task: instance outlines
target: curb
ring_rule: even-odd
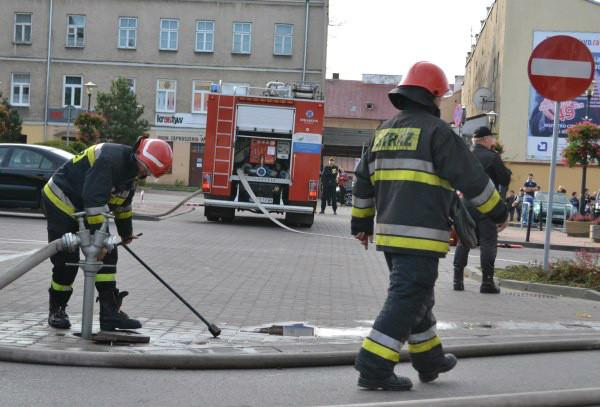
[[[137,369],[185,369],[190,370],[227,369],[263,369],[350,365],[354,364],[356,351],[341,351],[310,353],[304,352],[262,354],[228,355],[209,354],[187,355],[163,353],[143,354],[136,353],[84,352],[28,349],[0,346],[0,360],[6,362],[28,363],[35,364],[92,367],[132,368]],[[445,345],[446,352],[452,353],[461,358],[555,352],[600,349],[600,338],[593,339],[578,339],[487,343],[472,345]],[[400,357],[400,361],[407,362],[410,360],[407,350],[402,350]]]
[[[513,244],[520,245],[526,248],[534,248],[543,249],[545,244],[541,243],[526,242],[516,241],[502,240],[498,240],[498,244]],[[550,248],[551,250],[564,251],[576,252],[582,248],[588,248],[584,247],[569,245],[551,245]],[[590,248],[595,248],[595,246],[591,246]]]
[[[600,301],[600,292],[590,289],[547,284],[540,283],[526,282],[514,280],[502,279],[494,277],[500,287],[503,287],[518,290],[572,298],[596,301]],[[465,276],[473,279],[480,282],[482,278],[481,272],[471,267],[465,267]]]

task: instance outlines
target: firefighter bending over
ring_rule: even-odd
[[[449,214],[455,188],[463,192],[479,211],[500,225],[506,224],[507,210],[493,184],[464,142],[439,118],[441,97],[448,91],[448,82],[442,70],[436,65],[426,62],[419,62],[412,66],[403,82],[389,94],[390,101],[401,112],[378,128],[356,171],[357,180],[353,192],[352,233],[366,248],[374,232],[377,250],[383,251],[390,271],[387,298],[368,336],[364,340],[354,366],[360,373],[358,385],[367,389],[408,390],[412,387],[411,379],[394,375],[394,366],[399,360],[401,347],[407,342],[412,366],[418,371],[420,382],[432,382],[441,373],[451,370],[457,362],[454,356],[443,352],[441,341],[436,332],[436,321],[432,311],[434,303],[434,287],[438,274],[438,258],[444,258],[449,248]],[[374,216],[377,211],[377,220],[374,227]]]
[[[132,225],[132,202],[137,181],[151,175],[157,178],[166,173],[172,166],[172,150],[166,141],[141,137],[134,147],[108,143],[93,145],[62,166],[51,178],[43,189],[43,205],[47,220],[48,240],[52,241],[69,232],[77,232],[78,226],[73,216],[75,212],[86,211],[86,224],[92,233],[100,227],[104,220],[104,213],[113,211],[118,234],[126,245],[134,239]],[[79,251],[73,253],[61,252],[50,258],[53,264],[51,285],[49,289],[49,325],[55,328],[68,329],[71,325],[65,308],[72,294],[72,286],[78,270],[78,266],[66,265],[79,262]],[[141,322],[130,318],[120,309],[123,299],[128,293],[124,291],[120,292],[116,287],[116,267],[102,267],[96,276],[96,287],[99,293],[100,309],[100,330],[131,329],[141,328]],[[105,265],[116,265],[118,257],[116,247],[101,259]]]

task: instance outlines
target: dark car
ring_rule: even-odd
[[[36,209],[40,208],[41,191],[45,184],[55,171],[65,162],[72,159],[73,155],[65,151],[51,147],[23,144],[10,144],[0,144],[0,207],[7,208],[25,208]]]

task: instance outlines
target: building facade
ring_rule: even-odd
[[[200,185],[207,94],[217,86],[223,93],[246,92],[248,87],[263,87],[269,81],[318,83],[323,88],[325,68],[328,9],[328,0],[182,0],[169,2],[152,0],[0,0],[0,90],[21,113],[28,143],[65,138],[69,119],[74,120],[78,112],[94,108],[97,91],[108,92],[112,81],[120,77],[127,78],[145,112],[143,117],[151,123],[150,135],[172,142],[175,158],[172,174],[165,176],[160,182]],[[86,87],[88,82],[96,84],[98,88]]]
[[[339,74],[333,74],[335,79],[327,79],[325,86],[326,97],[325,112],[324,145],[323,156],[325,161],[328,156],[336,156],[343,169],[353,171],[356,159],[360,158],[362,150],[367,147],[376,128],[384,121],[389,119],[398,113],[389,100],[388,94],[401,80],[401,76],[393,75],[376,75],[364,74],[362,80],[345,80],[339,79]]]
[[[544,191],[548,189],[550,153],[552,149],[552,102],[538,95],[530,85],[527,73],[528,60],[534,48],[547,37],[564,34],[578,38],[589,47],[596,59],[596,79],[594,96],[589,99],[584,95],[572,101],[561,103],[561,132],[558,147],[560,151],[566,143],[566,130],[587,116],[596,124],[600,124],[600,24],[600,2],[591,0],[497,0],[488,9],[487,17],[482,22],[481,30],[467,56],[465,78],[462,94],[462,102],[468,112],[466,130],[478,127],[469,123],[492,124],[505,148],[504,158],[508,163],[513,172],[512,190],[521,186],[528,173],[532,172]],[[581,168],[568,168],[559,164],[555,188],[562,184],[569,192],[580,190]],[[600,189],[600,169],[592,168],[588,174],[588,189],[595,190]]]

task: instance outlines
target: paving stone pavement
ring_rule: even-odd
[[[144,352],[202,352],[208,349],[229,349],[238,353],[250,348],[268,350],[272,343],[298,345],[357,344],[379,311],[386,293],[388,271],[382,254],[370,248],[367,252],[352,240],[299,235],[282,230],[259,215],[242,215],[232,224],[207,222],[198,208],[192,212],[158,222],[135,221],[134,230],[145,234],[130,247],[200,312],[223,329],[222,341],[214,341],[197,318],[124,250],[119,250],[118,286],[132,294],[125,299],[124,310],[145,323],[141,332],[152,337],[150,346],[116,347],[109,351]],[[600,304],[596,302],[507,290],[497,296],[480,296],[476,282],[466,281],[467,292],[458,293],[451,290],[451,258],[440,263],[436,311],[442,337],[453,338],[532,336],[543,334],[590,334],[600,332]],[[0,345],[25,347],[90,350],[103,350],[73,336],[80,318],[84,273],[78,274],[68,311],[74,323],[73,330],[62,333],[46,327],[47,289],[50,278],[50,262],[46,261],[0,292]],[[0,217],[0,273],[24,258],[14,257],[43,246],[46,239],[45,224],[43,219]],[[254,328],[288,321],[304,322],[322,329],[320,337],[285,338],[251,333]],[[342,206],[335,217],[331,212],[317,216],[311,232],[348,237],[350,209]],[[181,199],[181,194],[154,194],[147,192],[148,206],[158,209]]]

